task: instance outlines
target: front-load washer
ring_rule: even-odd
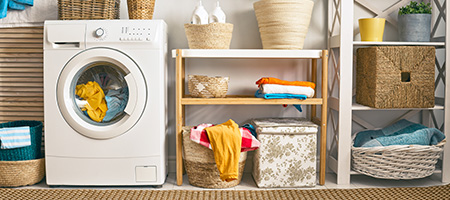
[[[163,185],[168,174],[167,120],[167,91],[166,87],[167,71],[167,24],[161,20],[70,20],[68,21],[46,21],[44,28],[44,105],[46,180],[48,185]]]

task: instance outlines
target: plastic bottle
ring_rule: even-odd
[[[193,13],[191,20],[191,24],[208,24],[208,14],[204,7],[203,8],[202,2],[203,1],[199,0],[199,2],[196,8]]]
[[[219,1],[217,1],[215,9],[212,12],[209,17],[209,23],[217,22],[221,23],[225,23],[226,21],[226,16],[222,9],[220,8]]]

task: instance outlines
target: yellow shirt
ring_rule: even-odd
[[[89,82],[85,84],[81,84],[76,86],[76,95],[77,95],[85,100],[89,103],[85,105],[87,106],[82,111],[87,110],[87,113],[91,119],[97,122],[101,122],[103,119],[108,109],[107,106],[105,99],[105,95],[102,89],[97,82],[91,81],[89,81]]]
[[[230,181],[238,179],[239,169],[239,161],[241,148],[242,138],[238,125],[231,119],[226,122],[222,124],[206,128],[205,129],[208,135],[210,142],[214,155],[217,167],[220,173],[220,178],[223,180]]]

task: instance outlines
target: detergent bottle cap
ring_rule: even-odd
[[[212,12],[209,17],[209,23],[217,22],[221,23],[225,23],[226,21],[226,16],[222,9],[221,8],[219,4],[219,1],[217,1],[215,9]]]
[[[202,2],[203,1],[199,0],[199,2],[196,8],[193,13],[191,20],[191,24],[207,24],[208,22],[208,14],[204,7],[203,8]]]

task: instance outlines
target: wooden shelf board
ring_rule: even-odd
[[[358,46],[376,46],[380,45],[389,46],[445,46],[445,42],[405,42],[391,41],[377,42],[359,41],[355,41],[354,40],[353,45]]]
[[[253,49],[182,49],[182,57],[187,58],[294,58],[298,59],[301,58],[308,59],[315,58],[317,59],[322,57],[322,50],[275,50]],[[172,57],[175,58],[176,56],[176,52],[175,48],[172,52]]]
[[[432,108],[374,108],[362,105],[357,103],[353,103],[352,106],[352,110],[444,110],[444,106],[442,105],[436,105]]]
[[[269,105],[292,104],[310,104],[319,105],[323,103],[322,98],[309,98],[305,100],[293,99],[271,99],[255,98],[254,96],[230,95],[224,98],[195,98],[188,96],[181,99],[181,104],[186,105]]]

